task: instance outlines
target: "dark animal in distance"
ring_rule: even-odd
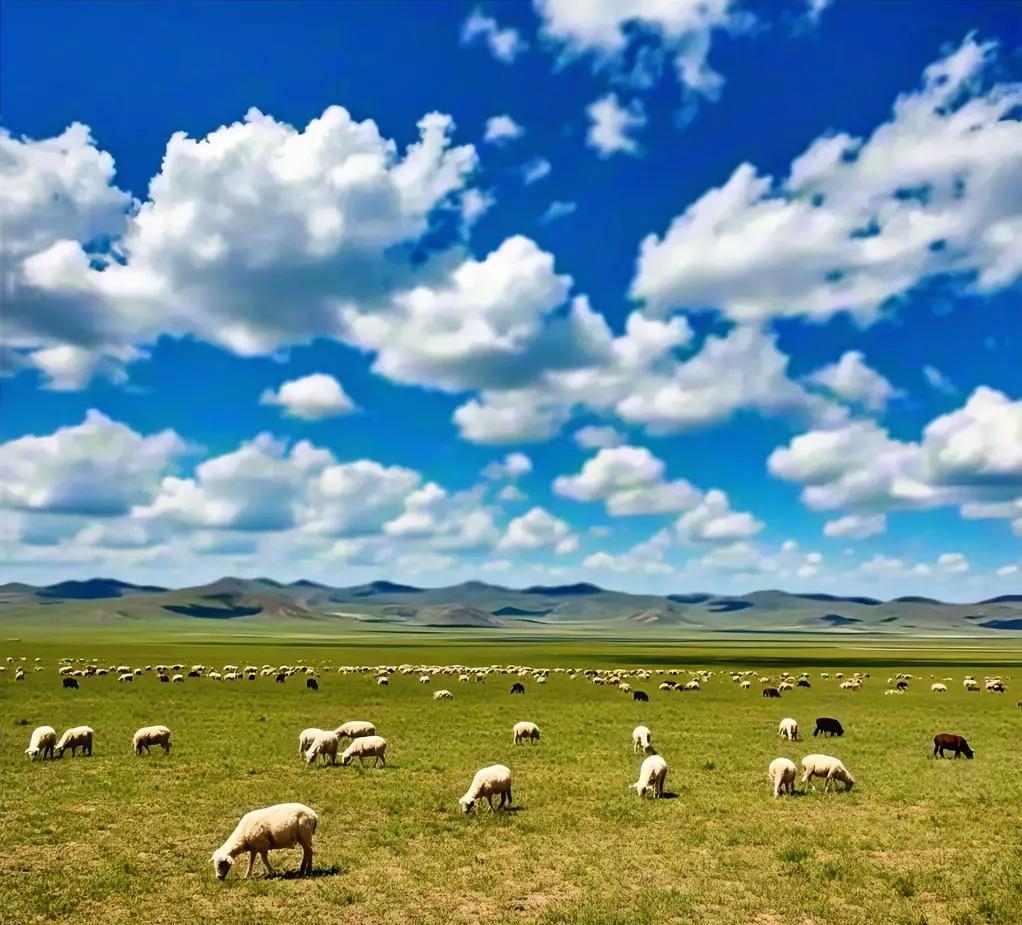
[[[201,677],[201,672],[196,670],[192,670],[188,672],[188,678],[197,678]]]
[[[933,756],[943,758],[945,750],[950,750],[954,751],[954,758],[956,759],[963,753],[968,760],[974,758],[974,752],[963,737],[955,734],[945,733],[940,733],[934,737],[934,747]]]
[[[842,725],[838,720],[831,718],[824,717],[816,719],[816,726],[813,735],[816,736],[821,734],[843,736],[844,732]]]
[[[79,689],[79,685],[78,680],[72,677],[66,677],[62,679],[62,684],[63,688],[68,689]]]
[[[808,680],[804,679],[800,679],[796,682],[796,686],[802,688],[811,688],[811,684]]]
[[[275,681],[278,683],[284,683],[286,679],[286,674],[282,672],[275,675]]]
[[[318,690],[318,681],[314,678],[307,678],[306,683],[307,689],[314,690]]]
[[[524,684],[519,682],[515,682],[512,686],[510,693],[513,694],[525,694],[525,689]]]
[[[170,679],[168,675],[164,674],[159,674],[159,679],[160,683],[169,683]]]
[[[762,697],[769,698],[780,698],[781,696],[780,691],[775,687],[765,687],[762,691]]]
[[[633,701],[648,702],[649,698],[647,693],[641,690],[633,691]]]
[[[896,684],[896,688],[899,690],[906,690],[909,686],[907,681],[903,680],[899,680]]]
[[[987,685],[985,689],[989,692],[993,692],[1004,693],[1006,689],[1004,684],[998,681]]]

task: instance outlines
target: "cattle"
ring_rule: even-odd
[[[767,698],[780,698],[781,694],[779,690],[775,687],[765,687],[762,691],[762,697]]]
[[[648,694],[645,691],[637,690],[633,692],[633,701],[644,702],[648,702],[649,700]]]
[[[840,722],[835,719],[826,717],[816,718],[816,725],[813,733],[814,737],[821,734],[832,736],[843,736],[844,730]]]
[[[318,681],[314,678],[311,677],[306,679],[306,685],[307,689],[314,690],[318,690]]]
[[[525,694],[525,689],[524,684],[519,682],[515,682],[512,686],[510,693],[513,694]]]
[[[62,680],[62,684],[63,688],[68,689],[79,689],[79,684],[76,678],[70,677],[64,677]]]
[[[280,671],[275,677],[275,681],[278,683],[285,683],[286,677],[286,673]]]
[[[963,753],[968,760],[974,758],[974,752],[963,737],[955,734],[945,733],[940,733],[934,737],[934,745],[933,756],[943,758],[945,750],[950,750],[954,751],[954,758],[956,759]]]

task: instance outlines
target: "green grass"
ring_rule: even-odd
[[[1009,681],[1008,695],[965,694],[960,681],[966,672],[1017,674],[1021,651],[1004,647],[941,648],[855,641],[855,648],[763,640],[668,644],[512,639],[464,635],[360,636],[335,640],[151,637],[94,634],[4,642],[0,654],[41,656],[46,670],[15,683],[12,669],[0,676],[0,907],[5,921],[175,921],[442,923],[807,923],[1017,923],[1022,921],[1022,834],[1018,682]],[[399,662],[711,668],[719,674],[697,694],[660,693],[649,680],[650,704],[639,704],[617,691],[555,676],[545,687],[526,680],[526,697],[509,697],[510,677],[491,678],[483,686],[449,679],[421,688],[414,676],[399,676],[384,690],[366,676],[321,675],[319,693],[306,692],[303,680],[161,685],[149,674],[126,686],[109,677],[82,680],[81,691],[62,691],[54,668],[59,655],[90,656],[102,664],[158,662],[368,664]],[[208,859],[247,809],[292,799],[308,803],[320,814],[314,877],[215,881]],[[307,725],[334,726],[346,719],[371,719],[389,742],[387,769],[309,768],[297,756],[297,733]],[[812,750],[839,755],[859,781],[851,793],[815,793],[773,801],[764,770],[782,753],[797,761]],[[515,813],[461,815],[456,801],[479,766],[503,762],[514,770]],[[85,722],[97,730],[93,758],[31,764],[23,754],[32,727],[45,723],[59,729]],[[630,751],[630,730],[640,721],[652,727],[655,745],[670,764],[666,801],[640,801],[626,786],[636,779],[639,758]],[[772,702],[733,686],[725,672],[731,666],[812,671],[814,686]],[[783,744],[776,723],[790,714],[808,734],[817,715],[838,716],[848,729],[844,739]],[[135,728],[160,721],[173,729],[174,752],[137,759],[129,750]],[[962,732],[977,751],[975,761],[934,761],[931,738],[938,731]],[[872,671],[864,690],[846,693],[818,677],[820,670]],[[511,726],[522,718],[539,723],[544,739],[536,748],[511,745]],[[920,678],[905,697],[882,697],[885,678],[903,666]],[[930,675],[955,678],[946,696],[929,694]],[[296,869],[300,854],[278,852],[272,860],[284,871]],[[430,700],[439,685],[453,690],[453,703]]]

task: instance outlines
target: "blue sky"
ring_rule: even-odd
[[[6,220],[0,259],[4,300],[1,461],[3,578],[39,582],[98,574],[181,585],[229,573],[350,583],[380,577],[433,585],[476,577],[508,584],[585,580],[630,590],[740,592],[764,587],[971,599],[1018,590],[1022,558],[1022,335],[1022,21],[1011,3],[636,2],[622,21],[613,2],[430,3],[53,3],[4,3],[0,207]]]

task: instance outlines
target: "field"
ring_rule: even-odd
[[[124,633],[6,640],[0,655],[41,657],[44,670],[15,683],[12,669],[0,675],[1,808],[0,903],[5,921],[281,922],[566,923],[692,922],[773,925],[892,923],[1017,923],[1022,921],[1022,777],[1018,770],[1022,651],[1004,645],[968,648],[859,643],[854,647],[759,639],[680,645],[478,639],[472,635],[368,636],[340,640],[150,637]],[[715,670],[699,693],[661,693],[657,677],[641,684],[652,702],[635,703],[622,692],[555,675],[544,687],[527,680],[525,697],[509,697],[510,677],[460,685],[455,677],[421,687],[414,676],[398,676],[383,690],[371,676],[322,671],[319,692],[306,691],[303,679],[159,684],[151,674],[121,685],[113,677],[82,679],[80,691],[61,690],[55,667],[61,655],[90,657],[100,664],[375,664],[391,663],[608,667]],[[243,858],[224,884],[216,881],[208,860],[247,809],[282,801],[305,801],[320,813],[313,878],[243,878]],[[308,767],[297,758],[297,732],[307,726],[332,727],[347,719],[371,719],[389,742],[387,769]],[[797,760],[814,750],[838,755],[858,779],[853,791],[772,800],[764,770],[780,754]],[[61,729],[84,722],[97,730],[93,758],[31,763],[23,753],[32,727],[46,723]],[[514,770],[514,812],[461,814],[457,801],[477,768],[499,761]],[[652,727],[654,744],[670,765],[667,800],[641,800],[626,787],[638,776],[629,733],[639,721]],[[775,676],[779,666],[812,675],[813,687],[770,701],[729,681],[730,668],[754,668]],[[808,735],[816,716],[837,716],[848,731],[843,739],[781,743],[776,724],[790,714]],[[129,750],[135,728],[159,721],[173,728],[174,753],[137,759]],[[932,760],[931,737],[942,730],[965,734],[978,754],[973,761]],[[1009,680],[1007,695],[964,693],[963,676],[999,673]],[[539,723],[544,740],[535,748],[511,745],[511,725],[522,718]],[[872,678],[859,693],[842,691],[820,671],[871,672]],[[917,676],[907,696],[883,697],[886,677],[901,669]],[[300,854],[280,852],[270,858],[282,871],[296,870]],[[453,689],[454,701],[433,703],[431,693],[442,685]],[[947,695],[930,694],[931,679],[951,678]]]

